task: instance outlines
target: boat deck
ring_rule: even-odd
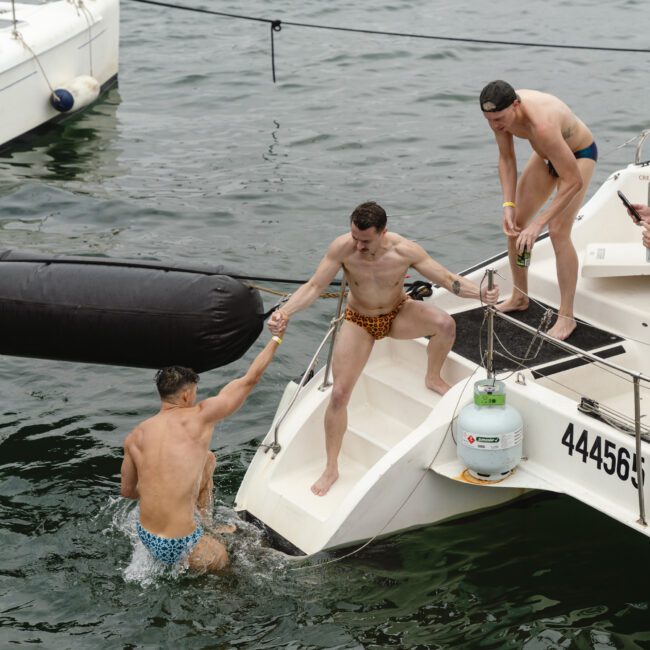
[[[570,352],[545,341],[540,344],[536,342],[529,351],[533,335],[500,318],[495,317],[494,324],[495,337],[494,354],[494,368],[495,372],[515,371],[525,366],[535,368],[535,376],[544,376],[583,364],[585,361],[577,359]],[[474,363],[479,363],[481,355],[487,348],[487,325],[484,321],[484,307],[480,307],[453,314],[456,324],[456,340],[453,351]],[[609,358],[625,352],[621,337],[591,325],[580,324],[566,342],[585,351],[591,352],[603,358]],[[536,328],[540,325],[546,306],[532,301],[527,311],[511,312],[510,316],[523,323]],[[516,359],[529,358],[524,364]]]
[[[529,370],[537,382],[555,393],[575,400],[582,411],[584,400],[595,405],[596,411],[584,410],[597,419],[603,412],[605,417],[613,416],[629,432],[633,431],[635,408],[631,377],[602,367],[596,369],[592,361],[545,341],[530,343],[535,336],[498,317],[495,321],[494,367],[496,374]],[[625,368],[640,368],[636,343],[591,325],[580,323],[566,343]],[[483,324],[484,308],[477,308],[453,314],[458,329],[454,352],[476,364],[487,349],[487,325]],[[650,386],[642,381],[640,408],[642,438],[650,441],[650,429],[647,424],[650,417]],[[527,311],[508,314],[517,320],[535,328],[539,326],[546,306],[532,302]],[[517,360],[528,357],[526,362]],[[586,404],[587,409],[593,408]]]

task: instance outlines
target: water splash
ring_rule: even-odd
[[[259,585],[278,579],[278,574],[285,574],[296,560],[266,545],[263,532],[255,526],[241,520],[235,511],[223,504],[216,504],[204,527],[206,532],[220,538],[227,548],[231,561],[228,573],[237,575]],[[140,540],[135,526],[139,518],[139,509],[133,502],[117,497],[109,497],[107,504],[92,518],[108,518],[110,523],[104,534],[112,534],[117,532],[126,537],[133,549],[129,563],[122,571],[124,582],[137,584],[142,587],[153,587],[169,580],[175,581],[189,575],[197,577],[201,574],[191,573],[186,559],[171,567],[151,556]],[[235,526],[236,530],[233,534],[219,534],[219,529],[229,525]]]

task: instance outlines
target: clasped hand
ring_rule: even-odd
[[[273,336],[277,336],[282,337],[288,325],[289,319],[287,315],[279,309],[273,312],[273,313],[269,319],[267,324],[270,331]]]

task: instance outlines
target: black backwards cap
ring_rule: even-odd
[[[482,112],[495,112],[503,110],[509,107],[518,97],[510,84],[502,80],[495,80],[486,85],[483,89],[480,95],[480,104]]]

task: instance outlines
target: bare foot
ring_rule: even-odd
[[[425,384],[429,389],[442,395],[443,395],[452,387],[439,377],[433,380],[425,379]]]
[[[547,332],[549,336],[562,341],[566,340],[573,332],[576,328],[577,325],[575,320],[570,317],[558,316],[558,319],[551,329]]]
[[[529,302],[527,298],[523,296],[517,297],[512,296],[504,301],[496,305],[497,310],[505,313],[515,311],[524,311],[529,307]]]
[[[236,532],[237,531],[237,527],[233,524],[225,524],[218,527],[214,530],[215,533],[224,534],[232,534]]]
[[[311,487],[311,491],[318,496],[324,496],[339,477],[337,470],[329,471],[326,469],[321,476]]]

